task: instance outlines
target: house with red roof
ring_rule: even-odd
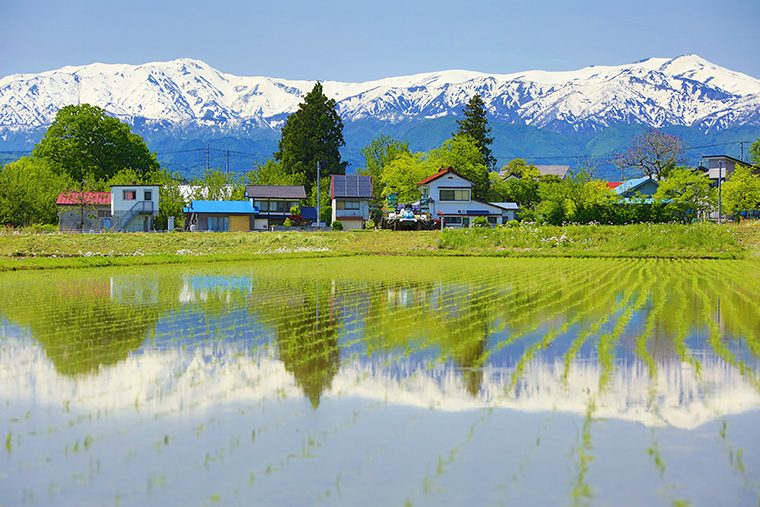
[[[492,226],[503,224],[506,220],[514,219],[517,208],[516,203],[487,203],[474,200],[472,195],[474,184],[471,180],[459,175],[452,167],[442,168],[436,173],[418,182],[421,194],[420,204],[427,207],[432,217],[440,220],[442,227],[470,227],[474,218],[479,217],[485,217]]]
[[[58,195],[56,202],[59,212],[59,231],[78,231],[83,232],[108,230],[112,227],[111,200],[111,192],[84,192],[68,191]]]
[[[160,186],[156,185],[138,185],[113,185],[110,192],[87,192],[69,191],[59,194],[56,201],[59,212],[59,230],[64,231],[95,232],[109,230],[135,232],[154,230],[154,219],[158,215]]]

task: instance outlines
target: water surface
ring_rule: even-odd
[[[0,505],[711,505],[757,505],[760,498],[760,310],[760,264],[741,261],[713,261],[427,258],[367,258],[281,260],[234,264],[2,274],[0,281],[0,475]]]

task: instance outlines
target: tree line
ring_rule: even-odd
[[[179,174],[162,168],[141,137],[133,133],[128,125],[98,107],[87,104],[63,107],[31,155],[5,165],[0,172],[0,224],[23,226],[57,223],[56,195],[64,191],[103,191],[116,184],[157,184],[162,186],[157,228],[165,228],[171,215],[181,227],[185,200],[178,187],[186,182],[198,189],[191,199],[243,199],[245,184],[305,185],[308,205],[317,204],[317,164],[320,168],[322,221],[330,221],[329,181],[332,174],[345,174],[347,163],[341,159],[340,149],[345,145],[342,122],[334,100],[327,98],[319,81],[283,126],[277,150],[270,159],[256,163],[243,177],[214,168],[188,183]],[[553,224],[572,222],[626,223],[640,221],[688,221],[715,207],[716,193],[705,173],[682,166],[683,144],[679,138],[653,129],[634,140],[629,149],[614,160],[621,169],[629,168],[659,181],[659,189],[652,202],[634,199],[623,202],[602,180],[594,179],[590,168],[578,167],[568,179],[541,175],[536,167],[521,159],[513,159],[498,171],[491,147],[493,140],[483,99],[476,93],[466,105],[451,137],[429,151],[413,152],[406,141],[380,135],[363,148],[364,166],[357,172],[374,177],[373,219],[378,220],[388,197],[393,195],[398,202],[413,202],[419,199],[417,182],[447,166],[474,182],[473,199],[489,202],[518,202],[522,219]],[[722,189],[724,210],[731,215],[760,208],[760,178],[747,167],[740,166],[728,179]],[[749,154],[755,163],[760,163],[760,139],[753,144]]]

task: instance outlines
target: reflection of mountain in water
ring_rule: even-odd
[[[56,375],[92,374],[92,382],[113,382],[113,372],[140,379],[151,374],[171,398],[176,387],[172,379],[150,369],[155,363],[181,375],[200,375],[205,384],[216,385],[216,377],[228,378],[231,390],[248,393],[238,372],[223,369],[236,367],[254,376],[271,374],[286,392],[293,387],[317,408],[324,394],[387,398],[398,403],[456,409],[483,406],[575,410],[592,395],[612,416],[687,426],[712,416],[700,415],[699,403],[718,406],[715,392],[728,392],[728,412],[755,405],[744,384],[759,386],[755,367],[760,353],[760,316],[753,303],[760,298],[757,263],[731,263],[598,260],[502,260],[418,259],[406,266],[393,259],[330,259],[197,269],[174,267],[155,272],[143,270],[101,271],[84,275],[63,272],[10,276],[0,279],[0,291],[11,296],[0,300],[0,315],[39,343],[40,349],[16,343],[18,328],[1,331],[10,340],[0,341],[4,361],[13,361],[7,347],[30,358],[29,372],[21,365],[7,365],[19,374],[42,375],[57,383],[89,383],[82,378],[66,381]],[[259,392],[260,380],[251,381],[252,396],[269,396]],[[57,372],[45,374],[44,357],[49,359]],[[131,371],[140,362],[143,373]],[[139,396],[151,398],[137,386]],[[197,391],[206,405],[205,391]]]
[[[480,389],[476,397],[472,395],[467,376],[462,376],[453,364],[445,364],[430,368],[403,360],[390,361],[389,356],[370,361],[357,361],[330,369],[329,386],[324,385],[324,375],[311,380],[309,374],[294,373],[269,350],[250,357],[234,347],[223,350],[200,347],[190,350],[154,350],[133,356],[95,375],[75,377],[62,376],[45,357],[39,345],[27,339],[7,339],[0,351],[0,398],[9,399],[33,398],[38,402],[54,405],[70,401],[72,409],[146,410],[177,415],[186,412],[211,410],[219,404],[241,403],[301,396],[300,390],[316,389],[323,399],[369,399],[394,404],[446,411],[460,411],[491,407],[529,412],[558,411],[585,414],[590,396],[595,396],[597,408],[594,416],[639,422],[646,425],[693,428],[722,416],[760,408],[760,396],[738,370],[712,355],[701,357],[701,372],[699,376],[691,365],[677,362],[661,363],[653,384],[643,363],[637,361],[618,365],[605,392],[599,393],[600,364],[592,361],[578,361],[572,364],[565,382],[563,363],[535,358],[526,368],[516,391],[508,390],[514,369],[487,367],[483,369]]]

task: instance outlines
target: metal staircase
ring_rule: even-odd
[[[144,213],[153,213],[154,206],[152,201],[137,201],[134,205],[124,216],[121,224],[119,230],[120,232],[124,232],[131,221],[137,216]]]

